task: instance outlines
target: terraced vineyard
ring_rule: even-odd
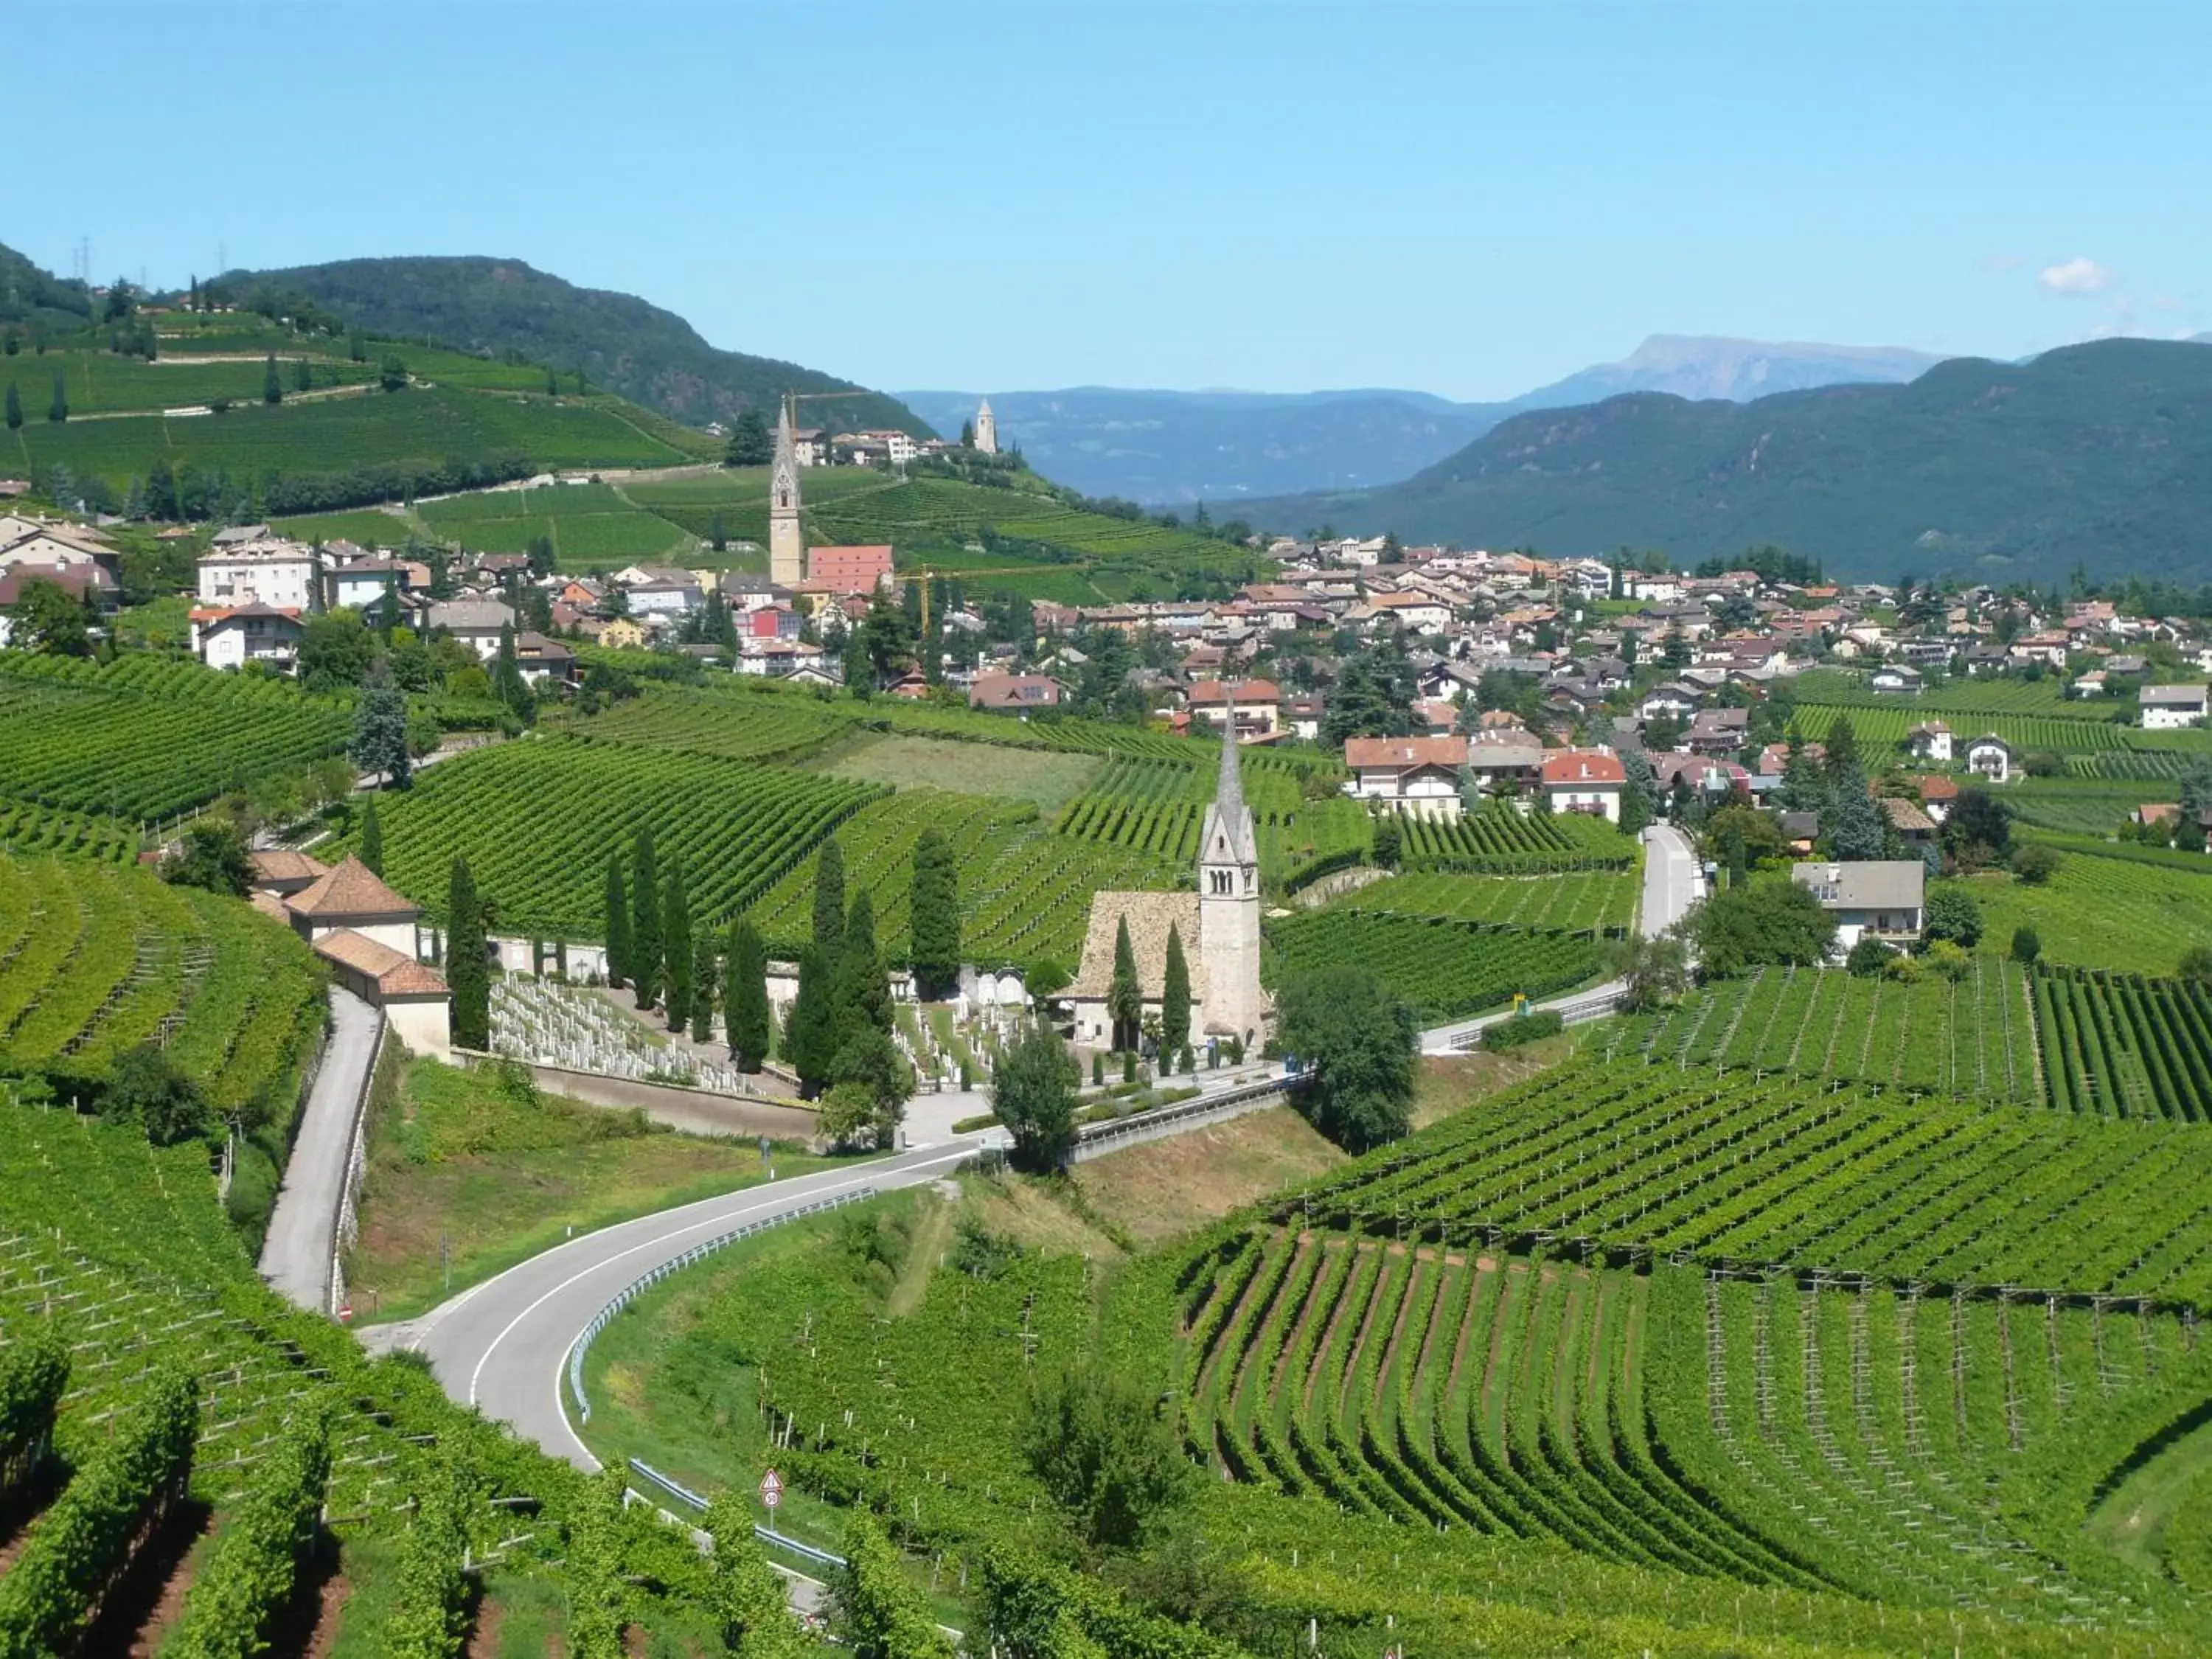
[[[1403,822],[1403,862],[1407,869],[1462,873],[1532,875],[1583,870],[1622,870],[1632,867],[1638,856],[1637,842],[1603,818],[1580,813],[1548,813],[1539,807],[1524,814],[1508,803],[1494,802],[1450,822],[1408,817]]]
[[[1177,870],[1145,854],[1049,834],[1030,804],[924,790],[903,790],[864,808],[839,830],[848,897],[866,890],[875,908],[879,941],[889,954],[902,957],[908,948],[913,850],[923,828],[935,826],[958,859],[963,951],[973,961],[991,964],[1050,961],[1073,972],[1079,959],[1092,894],[1098,890],[1173,886]],[[810,937],[815,860],[811,856],[792,869],[753,905],[752,918],[772,952],[793,960]]]
[[[1054,826],[1059,834],[1152,855],[1180,868],[1194,862],[1206,809],[1216,789],[1217,769],[1196,760],[1117,758],[1086,793],[1067,805]],[[1314,769],[1255,750],[1239,757],[1245,797],[1254,811],[1263,878],[1272,887],[1294,889],[1317,874],[1363,859],[1372,842],[1372,823],[1364,806],[1340,794],[1307,799],[1301,784]]]
[[[1333,907],[1273,920],[1267,929],[1269,969],[1277,981],[1322,966],[1356,963],[1378,975],[1431,1024],[1508,1003],[1516,993],[1539,999],[1590,979],[1595,969],[1595,945],[1589,933],[1518,929]]]
[[[1991,731],[2022,753],[2045,751],[2068,754],[2124,751],[2134,746],[2130,738],[2142,735],[2106,719],[2056,714],[1974,713],[1949,718],[1911,701],[1889,701],[1879,707],[1842,707],[1799,703],[1792,719],[1795,728],[1813,741],[1823,738],[1838,717],[1848,718],[1859,744],[1875,750],[1899,745],[1912,726],[1938,717],[1945,718],[1961,741]]]
[[[321,1029],[323,975],[309,951],[291,933],[240,904],[191,889],[167,886],[147,872],[76,860],[0,856],[0,1060],[66,1077],[100,1077],[120,1054],[145,1042],[162,1044],[221,1113],[234,1113],[261,1097],[274,1102],[280,1124],[289,1121],[287,1087]]]
[[[350,710],[334,700],[306,697],[287,685],[213,672],[194,664],[133,653],[105,668],[85,660],[0,654],[0,725],[9,734],[0,749],[0,796],[68,811],[106,814],[134,824],[193,810],[226,791],[341,750],[351,733]]]
[[[1277,1204],[1272,1217],[1458,1248],[1475,1240],[1519,1249],[1537,1243],[1729,1267],[1784,1263],[1796,1273],[1856,1274],[1900,1285],[2006,1286],[2154,1305],[2212,1307],[2212,1218],[2189,1172],[2202,1161],[2201,1137],[2186,1127],[2072,1117],[1871,1092],[1842,1084],[1663,1066],[1556,1071]]]
[[[2032,926],[2040,939],[2043,959],[2069,965],[2129,971],[2170,972],[2184,951],[2212,938],[2212,860],[2201,860],[2198,866],[2074,851],[2067,854],[2046,884],[2031,886],[1997,875],[1971,878],[1959,883],[1981,906],[1984,945],[2002,949],[2020,925]]]
[[[434,915],[442,913],[453,857],[466,855],[478,890],[497,901],[501,929],[569,939],[598,939],[604,933],[605,867],[611,851],[627,854],[636,832],[650,828],[664,871],[672,856],[683,861],[695,917],[716,921],[751,902],[796,867],[827,832],[883,792],[832,776],[558,736],[496,745],[426,770],[410,790],[386,797],[380,814],[386,879]]]
[[[23,803],[0,799],[0,854],[68,853],[112,863],[131,862],[137,854],[141,839],[134,828],[106,816],[53,811]]]
[[[1743,978],[1716,982],[1662,1012],[1637,1016],[1613,1027],[1598,1051],[1607,1060],[1637,1056],[1680,1066],[1705,1065],[1853,1080],[1886,1088],[1959,1094],[2029,1105],[2043,1099],[2044,1085],[2038,1055],[2038,1015],[2027,977],[2016,963],[1987,952],[1976,954],[1967,975],[1957,982],[1932,975],[1913,982],[1859,977],[1831,969],[1765,967]]]
[[[2178,1319],[2028,1303],[1965,1301],[1720,1278],[1662,1264],[1644,1273],[1395,1243],[1389,1236],[1255,1226],[1212,1249],[1184,1311],[1181,1385],[1186,1440],[1229,1477],[1412,1528],[1559,1542],[1585,1558],[1793,1592],[1845,1591],[1904,1604],[2118,1624],[2140,1617],[2141,1605],[2023,1492],[2022,1468],[2073,1469],[2078,1488],[2212,1387],[2212,1363]],[[2015,1509],[1979,1496],[2007,1481]]]
[[[1635,871],[1532,877],[1504,877],[1403,874],[1363,887],[1338,902],[1342,908],[1540,928],[1622,930],[1632,924],[1640,898],[1641,878]]]
[[[580,737],[736,760],[786,762],[811,754],[852,731],[857,721],[812,699],[786,697],[743,698],[654,687],[636,698],[578,724],[574,729]]]
[[[2202,983],[2100,970],[2044,969],[2034,974],[2033,986],[2051,1103],[2062,1110],[2203,1121],[2212,1118],[2212,994]]]

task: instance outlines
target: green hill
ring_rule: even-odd
[[[2055,350],[2023,365],[1964,358],[1942,363],[1908,385],[1835,386],[1735,404],[1637,392],[1578,408],[1522,414],[1405,483],[1370,490],[1286,497],[1250,505],[1251,518],[1292,532],[1316,526],[1570,554],[1603,555],[1622,545],[1662,548],[1686,562],[1771,542],[1824,559],[1831,574],[1871,578],[1951,570],[2001,580],[2062,578],[2077,564],[2194,581],[2212,557],[2212,352],[2194,343],[2112,340]]]
[[[633,295],[580,288],[518,260],[468,257],[358,259],[227,276],[224,283],[248,290],[257,283],[311,298],[316,304],[381,336],[435,341],[471,352],[514,353],[565,371],[582,368],[592,383],[695,426],[754,409],[770,414],[781,392],[859,391],[854,383],[792,363],[711,347],[684,319]],[[840,401],[832,418],[839,428],[897,428],[927,437],[932,429],[901,402],[879,395]]]

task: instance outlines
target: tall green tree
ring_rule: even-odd
[[[607,862],[605,906],[605,920],[606,939],[606,982],[611,988],[622,989],[629,979],[632,919],[619,853],[610,851]]]
[[[742,1072],[757,1072],[767,1057],[770,1044],[772,1012],[767,994],[765,952],[757,930],[749,921],[740,916],[732,919],[725,962],[723,1000],[726,1036],[733,1062]]]
[[[701,927],[698,933],[694,952],[690,997],[690,1035],[695,1041],[702,1043],[711,1041],[714,995],[716,958],[711,928]]]
[[[502,624],[494,678],[495,690],[501,702],[526,724],[535,719],[535,699],[520,668],[514,623]]]
[[[838,951],[837,1018],[841,1041],[864,1029],[888,1032],[892,1025],[891,1003],[886,971],[876,939],[872,897],[864,890],[854,897]]]
[[[383,853],[380,825],[376,795],[372,793],[365,804],[358,856],[363,866],[380,877],[383,875]]]
[[[680,1032],[690,1020],[693,983],[694,957],[689,902],[680,856],[672,856],[660,910],[664,954],[665,1011],[669,1030]]]
[[[263,397],[264,403],[271,405],[281,403],[284,395],[279,372],[272,352],[265,358]]]
[[[293,390],[303,392],[311,389],[313,386],[313,370],[309,361],[304,356],[295,360],[293,372]]]
[[[1038,1018],[1027,1024],[1016,1041],[1002,1050],[993,1070],[988,1092],[994,1113],[1012,1138],[1011,1161],[1025,1173],[1050,1174],[1063,1166],[1077,1139],[1076,1107],[1080,1071],[1050,1023]]]
[[[23,423],[21,403],[17,384],[12,380],[7,386],[5,392],[5,423],[8,429],[13,431],[20,428]]]
[[[812,902],[811,932],[814,943],[834,957],[842,940],[846,911],[844,867],[842,846],[835,835],[826,838],[818,852]]]
[[[38,576],[22,581],[19,599],[6,609],[11,622],[11,640],[15,648],[51,656],[86,658],[94,654],[93,627],[98,615],[88,591],[83,598],[72,594],[58,581]]]
[[[1126,915],[1118,920],[1113,967],[1107,1001],[1115,1050],[1133,1051],[1137,1045],[1142,1015],[1142,994]]]
[[[353,732],[349,746],[349,757],[362,772],[381,775],[392,788],[405,789],[411,784],[411,763],[407,738],[407,710],[405,695],[394,680],[388,659],[380,659],[370,668],[356,702]]]
[[[802,1092],[812,1098],[827,1085],[839,1044],[836,1010],[836,963],[818,945],[809,945],[800,955],[795,997],[787,1018],[783,1058],[799,1079]]]
[[[1164,975],[1161,1024],[1161,1046],[1163,1056],[1172,1056],[1188,1044],[1191,1014],[1191,989],[1188,965],[1178,928],[1171,924],[1167,942]]]
[[[957,863],[949,846],[934,826],[925,827],[916,842],[914,856],[910,912],[911,961],[918,998],[936,1001],[951,996],[957,986],[962,948]]]
[[[1376,975],[1363,969],[1340,963],[1323,968],[1285,983],[1279,994],[1279,1037],[1283,1050],[1298,1055],[1311,1079],[1297,1094],[1297,1108],[1324,1135],[1348,1151],[1360,1152],[1404,1136],[1410,1123],[1419,1037],[1415,1012]]]
[[[66,422],[69,413],[65,374],[58,370],[53,376],[48,416],[50,422],[58,423]]]
[[[483,917],[480,900],[465,858],[457,854],[451,867],[447,903],[447,981],[453,994],[452,1040],[458,1046],[481,1051],[489,1049],[489,975]]]
[[[639,831],[634,844],[631,890],[632,922],[627,969],[640,1011],[651,1011],[659,999],[663,942],[659,909],[659,882],[652,832],[649,827]]]
[[[734,421],[725,453],[725,465],[731,466],[767,465],[773,460],[774,441],[764,418],[757,410],[746,410]]]

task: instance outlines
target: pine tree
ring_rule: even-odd
[[[835,1004],[835,966],[820,946],[809,946],[800,956],[796,994],[787,1018],[784,1058],[800,1079],[802,1091],[811,1097],[825,1083],[839,1043]]]
[[[361,771],[382,775],[392,788],[406,789],[411,783],[411,761],[408,747],[406,696],[395,682],[387,659],[380,659],[372,667],[356,701],[353,734],[349,745],[349,757]]]
[[[1178,929],[1171,925],[1167,942],[1163,989],[1161,1026],[1161,1047],[1163,1054],[1173,1054],[1188,1045],[1191,1012],[1190,983],[1188,967]]]
[[[726,1036],[732,1060],[741,1072],[757,1072],[766,1059],[770,1042],[771,1012],[765,985],[766,957],[759,936],[749,921],[738,917],[732,922],[725,971],[723,1000]]]
[[[659,997],[663,944],[659,912],[659,878],[651,830],[640,831],[634,846],[632,884],[632,925],[626,966],[635,990],[637,1006],[641,1012],[652,1011]]]
[[[17,384],[11,380],[7,386],[5,392],[5,423],[8,430],[18,430],[24,423],[20,394]]]
[[[487,945],[480,902],[465,859],[457,855],[452,866],[447,906],[447,981],[453,994],[452,1039],[456,1046],[485,1051],[489,1046],[489,974],[486,957]]]
[[[58,371],[54,374],[48,416],[50,422],[58,423],[66,422],[69,413],[64,373]]]
[[[501,701],[525,723],[535,720],[535,699],[520,670],[514,623],[502,624],[495,669],[495,690]]]
[[[313,385],[313,369],[307,359],[301,356],[295,361],[293,374],[294,391],[304,392],[311,389]]]
[[[365,805],[358,857],[364,866],[381,878],[383,872],[383,852],[376,794],[371,793]]]
[[[284,395],[278,371],[272,351],[265,359],[263,398],[264,404],[274,404],[281,403]]]
[[[607,863],[605,898],[606,960],[606,982],[611,988],[622,989],[629,977],[631,917],[619,853],[610,852]]]
[[[665,984],[665,1011],[669,1030],[681,1032],[690,1018],[694,961],[689,905],[680,858],[672,856],[660,909]]]
[[[817,856],[812,910],[812,940],[833,959],[842,939],[845,918],[844,871],[842,847],[834,835],[824,841]]]
[[[702,1043],[711,1041],[716,963],[711,929],[701,928],[695,949],[690,993],[690,1034],[695,1041]]]
[[[1142,1017],[1142,996],[1126,915],[1118,920],[1113,971],[1108,994],[1108,1010],[1113,1028],[1113,1044],[1116,1049],[1134,1050]]]
[[[934,1001],[951,996],[957,985],[961,953],[957,862],[941,835],[933,826],[924,828],[915,848],[910,913],[910,959],[919,998]]]

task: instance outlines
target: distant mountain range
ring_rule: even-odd
[[[1623,545],[1658,548],[1686,562],[1770,543],[1820,557],[1832,574],[1871,578],[1958,570],[1994,580],[2061,580],[2075,567],[2198,584],[2212,579],[2212,349],[2200,343],[2114,339],[2053,350],[2022,364],[1963,358],[1942,362],[1908,384],[1845,386],[1779,393],[1741,404],[1642,391],[1561,410],[1521,413],[1409,479],[1375,489],[1315,493],[1242,506],[1256,522],[1293,532],[1328,523],[1340,531],[1601,556]]]
[[[1364,488],[1399,481],[1463,447],[1515,413],[1589,403],[1629,391],[1663,391],[1690,398],[1743,398],[1814,386],[1908,380],[1940,360],[1899,349],[1765,343],[1718,337],[1654,336],[1621,362],[1594,367],[1503,403],[1458,403],[1418,391],[1370,389],[1288,394],[1080,388],[989,393],[1003,441],[1017,441],[1038,471],[1091,495],[1179,506],[1203,500],[1228,512],[1247,498],[1308,490]],[[975,412],[981,393],[921,391],[898,395],[939,431],[951,434]]]
[[[224,276],[235,287],[263,282],[280,290],[301,293],[327,310],[378,334],[425,337],[470,351],[512,352],[562,370],[582,368],[592,384],[696,426],[755,409],[774,420],[775,399],[784,392],[859,391],[856,383],[788,362],[712,347],[683,319],[633,295],[578,287],[519,260],[479,257],[410,257],[361,259]],[[880,393],[830,404],[839,428],[898,428],[930,436],[928,426],[896,399]]]

